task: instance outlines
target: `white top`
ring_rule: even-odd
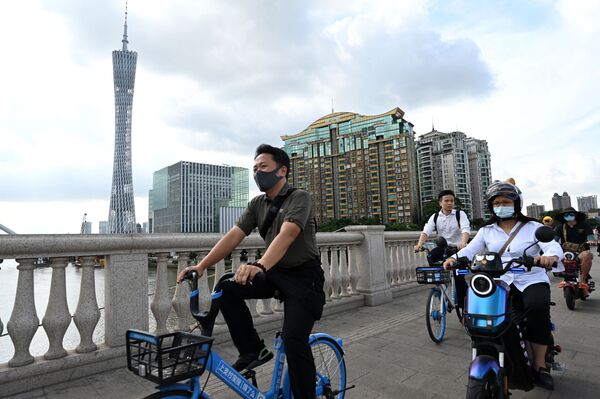
[[[448,244],[456,246],[461,242],[461,237],[462,233],[470,233],[470,224],[467,216],[464,211],[460,211],[460,226],[457,225],[456,214],[457,210],[453,209],[449,215],[445,215],[441,210],[438,212],[437,227],[437,233],[446,239]],[[429,237],[434,231],[434,219],[435,213],[433,213],[425,225],[423,231]]]
[[[476,235],[468,245],[457,253],[457,257],[466,257],[471,260],[477,254],[482,254],[488,252],[499,252],[508,239],[510,234],[506,234],[496,223],[480,228]],[[536,241],[535,234],[536,229],[543,225],[538,222],[530,221],[525,224],[511,242],[501,257],[503,262],[522,256],[524,249]],[[508,284],[514,284],[521,292],[528,286],[535,283],[545,282],[549,284],[549,279],[544,268],[540,267],[533,267],[530,272],[513,273],[509,271],[500,277]],[[561,246],[554,240],[547,243],[540,242],[527,250],[526,254],[530,256],[536,256],[540,254],[541,249],[544,256],[557,256],[560,261],[564,256]],[[562,271],[564,268],[559,260],[557,268],[553,271]],[[521,222],[517,223],[510,232],[514,231]]]

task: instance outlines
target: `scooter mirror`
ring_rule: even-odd
[[[545,226],[541,226],[536,229],[535,235],[536,239],[540,241],[541,242],[551,242],[555,237],[555,232],[552,228]]]
[[[442,236],[438,236],[435,240],[436,247],[445,248],[448,246],[446,239]]]

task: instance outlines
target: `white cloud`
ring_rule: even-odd
[[[438,131],[459,130],[475,137],[489,140],[494,177],[514,176],[533,202],[549,204],[553,192],[587,193],[600,182],[592,171],[600,166],[590,144],[598,134],[600,115],[596,94],[600,89],[597,31],[598,7],[585,2],[529,3],[507,11],[501,3],[417,1],[247,2],[148,1],[129,3],[129,48],[139,52],[133,113],[133,174],[138,222],[146,219],[146,198],[154,171],[181,160],[251,166],[253,149],[262,142],[277,144],[281,135],[297,133],[330,110],[333,97],[335,110],[374,114],[400,106],[419,134],[430,130],[432,116]],[[8,213],[22,215],[10,220],[18,232],[76,231],[83,208],[103,219],[107,215],[113,158],[114,126],[111,51],[121,47],[123,8],[122,1],[41,1],[3,3],[0,7],[0,37],[4,37],[3,50],[13,61],[0,64],[0,223],[7,224]],[[49,217],[66,211],[63,222]],[[570,162],[560,163],[563,152]]]

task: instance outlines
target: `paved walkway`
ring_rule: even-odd
[[[325,318],[316,325],[315,331],[325,331],[344,338],[349,384],[356,384],[356,388],[347,392],[346,398],[392,399],[403,398],[464,398],[466,390],[467,371],[470,360],[470,341],[454,316],[450,318],[446,338],[442,344],[437,345],[430,341],[426,331],[424,313],[427,290],[423,289],[416,293],[397,298],[391,303],[371,308],[365,307]],[[556,278],[553,282],[553,298],[558,304],[552,308],[553,321],[557,324],[555,339],[564,349],[558,360],[567,366],[564,372],[553,372],[556,388],[552,392],[537,388],[529,392],[514,391],[512,398],[600,398],[600,291],[596,291],[588,301],[576,303],[576,311],[569,311],[564,302],[561,291],[555,288]],[[12,397],[12,399],[59,398],[141,398],[155,391],[153,384],[132,374],[125,368],[48,387]],[[213,376],[208,383],[207,391],[215,398],[234,398]],[[259,386],[266,388],[270,364],[259,370]],[[217,345],[217,349],[226,359],[232,360],[236,357],[230,348]],[[594,259],[594,270],[600,270],[600,260]],[[261,334],[268,340],[273,334]]]

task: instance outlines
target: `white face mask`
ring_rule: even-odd
[[[494,213],[497,217],[502,219],[511,217],[515,214],[514,206],[499,206],[493,208]]]

